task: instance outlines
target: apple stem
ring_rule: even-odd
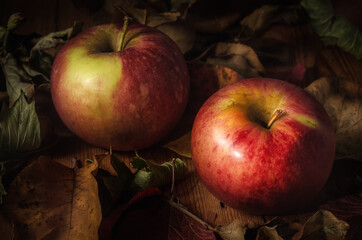
[[[123,48],[124,40],[128,29],[129,23],[131,19],[130,17],[126,15],[124,18],[124,22],[121,33],[120,41],[117,51],[121,51]]]
[[[276,120],[278,118],[283,114],[283,111],[279,109],[275,111],[271,117],[267,124],[267,125],[268,130],[271,126]]]

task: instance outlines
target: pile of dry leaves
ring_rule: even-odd
[[[279,239],[352,239],[361,239],[362,211],[362,148],[362,82],[356,82],[336,76],[321,76],[317,80],[306,74],[307,68],[301,63],[291,63],[293,44],[280,38],[265,37],[264,33],[274,26],[280,25],[295,26],[312,24],[322,39],[334,37],[336,41],[332,42],[343,48],[346,36],[324,31],[314,13],[328,1],[276,1],[273,5],[255,1],[157,0],[145,0],[129,1],[114,1],[113,21],[121,21],[125,15],[131,16],[133,21],[155,27],[172,38],[180,48],[188,62],[191,79],[191,96],[185,113],[177,128],[159,145],[177,153],[181,157],[161,164],[145,160],[136,152],[130,167],[122,161],[111,150],[92,159],[69,159],[69,164],[63,165],[41,155],[58,144],[60,139],[73,137],[59,120],[52,104],[49,89],[52,62],[58,50],[72,37],[81,31],[81,23],[76,23],[71,28],[43,36],[14,34],[13,30],[25,19],[20,13],[12,15],[7,26],[0,28],[0,102],[0,204],[0,239],[152,239]],[[195,216],[179,203],[173,193],[173,185],[177,180],[187,176],[186,163],[180,159],[191,158],[190,147],[190,132],[193,120],[202,103],[217,90],[242,78],[257,77],[261,76],[278,78],[301,86],[323,104],[334,124],[337,144],[336,161],[334,172],[325,189],[326,201],[312,217],[304,224],[284,222],[279,216],[259,226],[248,226],[237,219],[227,226],[212,226]],[[358,58],[360,33],[351,26],[351,31],[357,38],[354,42]],[[354,171],[352,175],[343,170],[344,162],[353,165]],[[323,17],[328,18],[331,13],[327,12]]]

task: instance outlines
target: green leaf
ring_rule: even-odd
[[[31,79],[25,72],[18,64],[17,60],[15,58],[12,54],[8,53],[6,56],[1,58],[1,65],[5,76],[6,82],[6,87],[9,98],[10,108],[16,100],[20,98],[22,91],[28,99],[32,98],[35,93],[34,85],[31,81]]]
[[[148,171],[140,170],[137,171],[134,178],[131,183],[130,188],[133,191],[139,191],[144,190],[150,187],[160,187],[168,184],[172,184],[173,167],[174,169],[174,174],[175,180],[180,179],[186,175],[187,171],[187,167],[185,162],[178,158],[171,161],[160,164],[153,163],[146,160],[140,157],[138,157],[133,160],[131,164],[134,166],[141,167],[147,166]]]
[[[131,163],[132,167],[138,170],[146,169],[144,170],[149,171],[149,165],[148,163],[144,158],[140,157],[137,151],[135,151],[136,156],[134,158],[133,156],[133,161]]]
[[[4,102],[0,114],[0,151],[12,152],[33,150],[39,147],[41,143],[40,126],[39,120],[35,110],[35,101],[28,103],[24,93],[22,93],[18,100],[14,104],[12,108],[9,108]]]
[[[303,0],[300,4],[307,12],[309,16],[312,25],[317,33],[321,38],[324,43],[328,45],[336,45],[346,51],[354,55],[358,59],[362,59],[362,31],[355,25],[349,22],[344,18],[340,16],[334,16],[333,6],[330,0]]]
[[[47,76],[44,74],[32,68],[31,67],[29,63],[23,63],[22,66],[25,72],[31,77],[32,77],[34,82],[37,82],[36,79],[37,78],[43,79],[40,82],[40,83],[45,84],[49,84],[50,82],[49,76]]]

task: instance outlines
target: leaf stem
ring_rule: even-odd
[[[171,199],[168,199],[167,201],[170,205],[183,213],[187,215],[198,222],[203,225],[208,229],[215,231],[216,231],[216,229],[201,219],[200,218],[189,211],[182,205],[178,203],[177,203]]]
[[[281,110],[279,109],[275,111],[271,117],[267,124],[267,125],[268,130],[272,125],[284,112]]]
[[[124,18],[124,22],[121,33],[120,42],[118,46],[118,47],[117,51],[121,51],[123,48],[124,41],[129,25],[129,21],[130,23],[131,18],[126,15]]]
[[[174,192],[175,178],[175,158],[173,158],[172,161],[172,183],[170,193],[170,198],[173,199]]]

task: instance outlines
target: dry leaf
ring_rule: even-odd
[[[265,30],[273,24],[277,23],[290,24],[294,24],[300,21],[300,17],[298,13],[302,10],[300,6],[293,6],[271,5],[264,5],[259,8],[255,10],[249,15],[242,19],[240,25],[242,26],[241,37],[252,37],[260,33]]]
[[[255,5],[252,0],[245,3],[245,1],[231,0],[226,0],[222,1],[218,0],[199,0],[194,3],[188,10],[186,18],[186,21],[192,26],[199,32],[205,33],[220,34],[230,27],[240,19],[243,10],[251,5]]]
[[[244,238],[247,228],[245,224],[244,224],[239,220],[234,220],[233,222],[228,225],[224,226],[219,226],[215,228],[216,233],[222,237],[222,239],[227,240],[244,240]]]
[[[362,160],[362,88],[361,84],[338,78],[325,77],[315,81],[308,86],[305,90],[315,97],[324,107],[329,115],[335,129],[336,139],[336,158],[352,158],[358,160]]]
[[[195,63],[189,63],[188,65],[190,76],[190,82],[191,80],[189,102],[182,118],[171,134],[164,142],[164,147],[168,148],[173,151],[183,156],[187,157],[191,156],[190,142],[192,123],[198,111],[207,98],[209,97],[219,89],[241,80],[242,78],[238,73],[231,69],[221,66],[214,66],[209,64]]]
[[[4,73],[6,81],[6,87],[9,98],[9,107],[12,107],[14,103],[18,100],[23,92],[28,99],[30,99],[34,96],[35,90],[34,85],[31,81],[31,79],[25,72],[18,63],[16,59],[12,54],[9,53],[5,56],[0,58],[0,64]]]
[[[207,58],[206,63],[214,65],[220,65],[232,69],[238,73],[245,78],[255,77],[259,77],[261,73],[264,73],[264,68],[253,49],[241,43],[221,42],[215,46],[213,54]]]
[[[179,210],[171,206],[170,213],[168,235],[168,239],[177,240],[217,240],[213,230],[207,229],[204,225],[197,221],[193,218],[185,214]]]
[[[283,219],[279,217],[276,217],[269,221],[258,230],[258,234],[259,238],[256,239],[259,240],[264,239],[268,239],[275,240],[273,239],[294,240],[299,240],[301,237],[303,233],[303,225],[297,222],[287,222],[283,220]]]
[[[168,22],[160,25],[156,27],[156,28],[170,37],[177,45],[180,49],[182,53],[185,53],[189,51],[193,47],[195,40],[195,33],[193,29],[189,26],[185,24],[178,21],[176,22]]]
[[[156,27],[162,24],[167,23],[174,22],[178,20],[181,15],[180,12],[161,12],[149,11],[145,8],[139,8],[131,7],[126,4],[120,4],[116,6],[119,11],[120,16],[121,15],[127,15],[131,17],[132,17],[132,19],[138,23],[152,27]]]
[[[276,227],[272,227],[264,226],[259,229],[256,240],[282,240],[284,239],[280,237],[276,229]]]
[[[304,88],[304,87],[308,86],[311,82],[315,80],[313,72],[309,63],[304,60],[304,63],[291,61],[294,59],[295,46],[291,43],[269,37],[260,37],[246,42],[246,44],[252,48],[257,54],[265,70],[265,74],[264,77],[274,78],[290,82]]]
[[[270,77],[282,80],[292,83],[299,86],[303,85],[304,82],[303,82],[306,70],[305,66],[303,64],[299,63],[298,62],[295,66],[285,71],[271,73],[267,76]]]
[[[332,212],[338,218],[345,221],[349,224],[349,228],[347,234],[347,240],[360,240],[362,235],[362,193],[361,193],[353,195],[348,195],[340,198],[336,200],[330,201],[319,208],[321,208]]]
[[[101,219],[101,209],[98,197],[98,191],[97,182],[91,173],[96,169],[98,165],[96,161],[92,163],[85,161],[75,164],[74,170],[64,166],[46,157],[40,157],[22,170],[10,186],[8,195],[4,207],[7,215],[15,225],[16,239],[88,239],[98,239],[98,229]]]
[[[192,158],[191,153],[190,147],[191,145],[191,132],[187,132],[187,133],[183,135],[179,138],[170,142],[169,142],[162,146],[175,152],[180,155],[185,157]]]
[[[98,183],[99,193],[100,202],[102,207],[102,214],[104,215],[108,213],[120,199],[125,190],[134,176],[130,170],[122,160],[121,160],[113,153],[105,152],[107,153],[95,155],[94,158],[98,162],[99,166],[96,178]]]
[[[185,162],[178,158],[174,159],[170,161],[159,164],[148,161],[136,154],[131,163],[132,167],[138,170],[135,175],[130,184],[129,189],[133,192],[142,191],[147,189],[151,187],[160,187],[168,185],[170,186],[172,185],[172,181],[181,179],[185,177],[187,173],[187,166]]]
[[[194,43],[195,39],[195,33],[192,27],[189,26],[183,22],[178,20],[182,17],[181,13],[177,11],[173,12],[163,12],[151,11],[145,8],[137,8],[129,6],[129,2],[128,4],[123,3],[116,6],[119,11],[118,19],[126,15],[131,16],[135,22],[152,27],[156,28],[170,37],[177,45],[180,49],[182,53],[189,51],[192,47]]]
[[[343,221],[338,219],[330,212],[326,210],[319,210],[309,219],[304,226],[303,234],[301,239],[316,240],[320,240],[324,239],[329,240],[344,240],[349,226],[347,223]]]
[[[9,220],[5,215],[1,209],[0,212],[0,235],[2,240],[13,240],[14,238],[14,233],[15,235],[14,228],[14,224],[11,222]]]

